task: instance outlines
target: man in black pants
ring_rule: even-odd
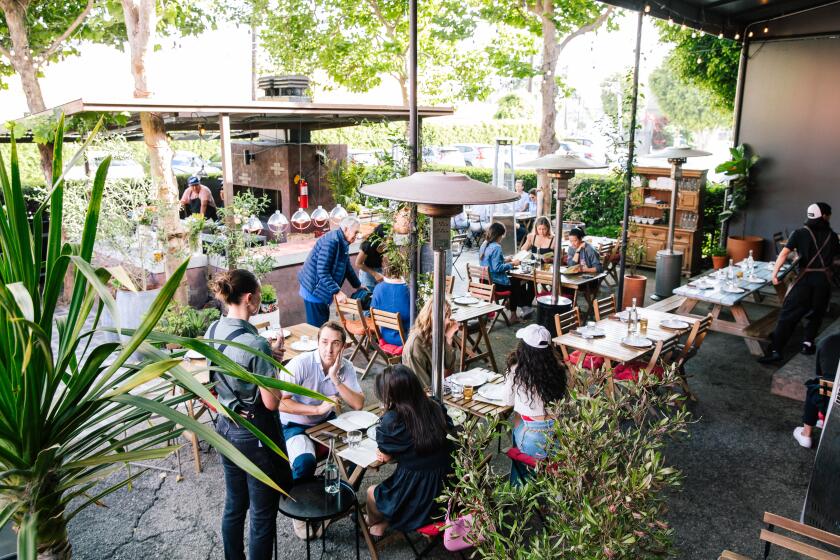
[[[840,256],[840,243],[835,232],[830,227],[831,206],[823,202],[809,205],[807,212],[808,218],[804,227],[796,230],[790,237],[787,244],[780,253],[775,264],[772,276],[774,285],[779,284],[778,273],[791,251],[796,250],[798,257],[799,274],[784,300],[768,353],[758,360],[762,363],[769,363],[781,361],[781,354],[794,329],[801,319],[805,318],[804,338],[801,352],[806,355],[815,354],[814,340],[829,303],[831,291],[830,272],[834,259]]]
[[[820,341],[816,356],[816,373],[817,377],[806,382],[807,390],[803,413],[803,426],[796,428],[793,433],[794,437],[801,446],[808,448],[812,447],[812,431],[815,426],[821,427],[818,423],[818,412],[826,413],[828,398],[819,394],[820,379],[826,379],[834,382],[840,360],[840,333],[836,333]]]

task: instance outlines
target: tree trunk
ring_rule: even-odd
[[[32,56],[26,25],[26,11],[27,3],[13,0],[0,0],[0,6],[3,10],[9,31],[12,45],[11,58],[12,67],[18,73],[30,113],[35,114],[46,110],[45,104],[38,80],[38,71]],[[52,164],[53,148],[52,143],[38,146],[41,158],[41,164],[46,183],[48,187],[52,184]]]
[[[173,154],[167,138],[163,119],[161,113],[141,113],[141,126],[150,158],[150,170],[159,211],[159,226],[165,233],[165,254],[164,259],[165,274],[168,279],[181,263],[186,253],[186,236],[179,218],[179,205],[178,188],[171,165]],[[146,58],[153,44],[157,21],[156,4],[155,0],[122,0],[131,57],[131,69],[134,82],[134,98],[147,98],[151,96],[146,70]],[[188,292],[185,275],[175,295],[175,300],[182,305],[188,304]]]
[[[541,15],[543,44],[541,74],[542,80],[540,89],[542,114],[539,141],[539,156],[555,153],[559,146],[555,133],[557,85],[555,75],[558,55],[556,27],[552,19],[554,9],[553,0],[545,0]],[[546,172],[538,172],[538,184],[543,194],[543,206],[540,211],[540,215],[550,215],[553,199]]]

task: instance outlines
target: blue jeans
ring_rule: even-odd
[[[358,270],[358,276],[362,286],[368,289],[372,293],[374,289],[377,284],[375,277],[364,270]],[[380,268],[371,268],[376,272],[382,274],[382,269]]]
[[[222,456],[226,488],[225,504],[222,520],[222,534],[225,560],[246,560],[244,549],[244,527],[246,514],[250,514],[249,547],[247,558],[251,560],[271,560],[273,552],[276,528],[276,517],[278,510],[280,493],[248,474],[223,455]],[[274,478],[278,462],[283,460],[266,447],[247,429],[235,425],[221,415],[219,419],[218,431],[223,437],[265,473]]]
[[[537,459],[541,459],[545,458],[547,454],[545,448],[546,441],[554,428],[554,420],[548,420],[528,421],[522,420],[513,428],[513,440],[514,444],[520,451]],[[512,468],[511,473],[511,480],[512,484],[517,485],[523,481],[516,468]]]
[[[311,302],[304,299],[304,303],[306,315],[306,322],[311,325],[319,328],[330,319],[330,304]]]

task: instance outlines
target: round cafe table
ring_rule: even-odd
[[[357,523],[361,516],[355,492],[346,481],[340,481],[339,492],[335,494],[328,494],[325,490],[323,479],[317,480],[296,485],[288,492],[289,498],[281,499],[279,506],[279,512],[287,517],[305,522],[307,537],[306,543],[307,559],[310,560],[310,525],[338,518],[348,513],[351,509],[356,508],[357,521],[353,524],[356,541],[356,559],[359,560],[359,536]],[[324,546],[325,530],[322,535],[322,554]]]

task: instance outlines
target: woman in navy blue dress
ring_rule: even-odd
[[[388,527],[401,531],[411,531],[430,523],[441,511],[440,504],[435,501],[442,492],[446,479],[452,472],[452,453],[455,443],[446,437],[454,428],[441,403],[428,397],[417,377],[407,366],[397,365],[378,375],[375,387],[376,393],[386,411],[377,428],[378,459],[383,462],[394,461],[399,463],[394,473],[382,483],[369,487],[367,493],[368,524],[372,535],[381,536]]]

